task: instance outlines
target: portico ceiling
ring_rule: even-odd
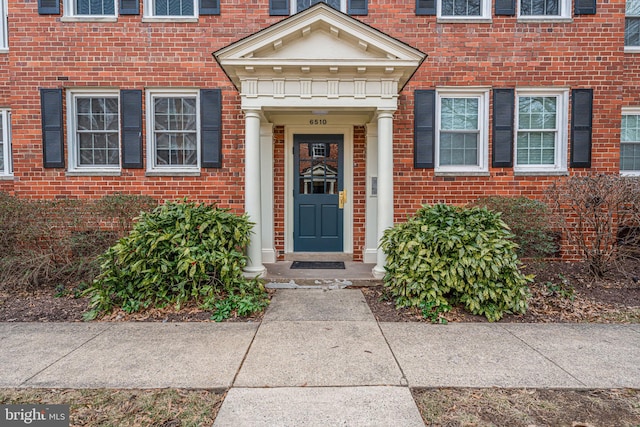
[[[398,93],[427,56],[422,52],[322,3],[319,3],[303,11],[215,52],[214,56],[241,94],[243,108],[287,108],[300,106],[331,108],[358,107],[395,108]]]

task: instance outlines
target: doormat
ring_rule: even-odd
[[[318,261],[294,261],[289,269],[345,269],[345,265],[344,262],[319,261]]]

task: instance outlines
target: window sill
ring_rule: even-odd
[[[640,170],[638,171],[620,171],[620,175],[626,177],[640,177]]]
[[[514,176],[569,176],[569,172],[567,171],[556,170],[542,171],[532,171],[514,170]]]
[[[64,16],[60,18],[60,22],[117,22],[118,18],[115,16]]]
[[[9,49],[7,48],[0,48],[0,53],[9,53]]]
[[[573,17],[560,17],[556,16],[547,18],[541,17],[530,17],[532,18],[520,16],[517,20],[518,23],[573,23]]]
[[[11,181],[15,180],[15,179],[14,175],[0,175],[0,181]]]
[[[191,176],[195,176],[199,177],[201,174],[200,170],[189,171],[183,170],[153,170],[145,172],[145,176],[151,177],[158,176],[158,177],[165,176],[174,176],[178,177],[182,176],[186,177]]]
[[[479,17],[469,18],[444,17],[439,17],[436,22],[439,24],[463,24],[492,23],[492,19],[490,18]]]
[[[119,169],[117,170],[72,170],[66,172],[66,176],[72,176],[70,177],[77,176],[121,176],[121,170]]]
[[[198,23],[198,17],[143,17],[141,21],[149,23],[167,23],[171,22]]]
[[[446,176],[477,177],[489,177],[490,173],[487,171],[439,171],[435,170],[435,176],[441,176],[448,177]]]
[[[625,46],[624,49],[624,53],[633,53],[635,54],[640,53],[640,46]]]

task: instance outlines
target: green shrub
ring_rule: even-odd
[[[219,311],[217,320],[229,316],[233,310],[241,308],[244,314],[262,309],[266,304],[264,290],[257,280],[246,280],[242,273],[247,260],[242,251],[248,243],[252,225],[246,215],[238,216],[216,206],[186,202],[168,202],[149,213],[143,213],[129,235],[110,248],[100,257],[102,271],[86,292],[91,297],[89,319],[118,306],[128,313],[151,307],[162,307],[173,303],[178,308],[188,300],[198,301],[203,307]],[[226,305],[220,303],[225,300],[229,300]]]
[[[543,202],[525,197],[492,196],[479,198],[469,205],[473,207],[485,207],[489,210],[502,213],[501,219],[507,224],[514,236],[513,240],[518,246],[516,250],[520,258],[545,258],[557,255],[559,248],[556,242],[557,233],[553,230],[551,216],[548,206]]]
[[[463,208],[441,204],[431,207],[425,206],[406,222],[386,230],[381,241],[381,246],[387,255],[386,273],[383,283],[399,307],[415,307],[437,313],[447,310],[449,305],[460,302],[473,314],[483,315],[490,321],[498,321],[505,313],[523,313],[527,310],[528,283],[533,279],[523,275],[519,270],[520,263],[515,250],[517,245],[509,239],[513,236],[498,214],[483,208]]]

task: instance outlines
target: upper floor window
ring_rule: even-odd
[[[440,0],[438,3],[438,16],[442,18],[461,19],[466,19],[491,18],[491,2],[487,0]]]
[[[190,172],[199,171],[200,160],[199,141],[199,91],[168,91],[152,90],[147,92],[148,159],[147,163],[149,171],[157,171]]]
[[[70,111],[68,115],[69,165],[69,171],[120,171],[119,110],[119,104],[118,91],[82,91],[68,91],[68,104]]]
[[[145,17],[158,18],[196,18],[198,15],[197,4],[195,0],[145,0]]]
[[[296,13],[306,9],[313,5],[317,3],[325,3],[337,10],[344,12],[346,12],[346,0],[291,0],[291,8],[292,6],[291,14]]]
[[[625,15],[625,47],[640,49],[640,0],[626,0]]]
[[[567,171],[567,120],[568,90],[556,90],[544,91],[530,89],[532,90],[518,90],[516,101],[516,147],[515,166],[516,170],[534,172]]]
[[[567,0],[520,0],[519,5],[519,17],[524,18],[540,19],[559,18],[571,19],[571,3]]]
[[[64,0],[64,13],[67,17],[90,18],[115,18],[116,14],[116,2],[113,0]]]
[[[620,150],[620,171],[626,174],[640,175],[640,108],[634,109],[623,109],[622,116]]]
[[[8,49],[8,42],[7,21],[7,0],[0,0],[0,51]]]
[[[5,109],[0,109],[0,176],[9,176],[13,175],[11,153],[11,142],[10,119],[10,111]]]
[[[479,172],[488,170],[487,158],[488,154],[488,90],[468,91],[452,90],[438,90],[437,95],[436,116],[437,124],[435,158],[436,162],[436,170],[443,172]]]

